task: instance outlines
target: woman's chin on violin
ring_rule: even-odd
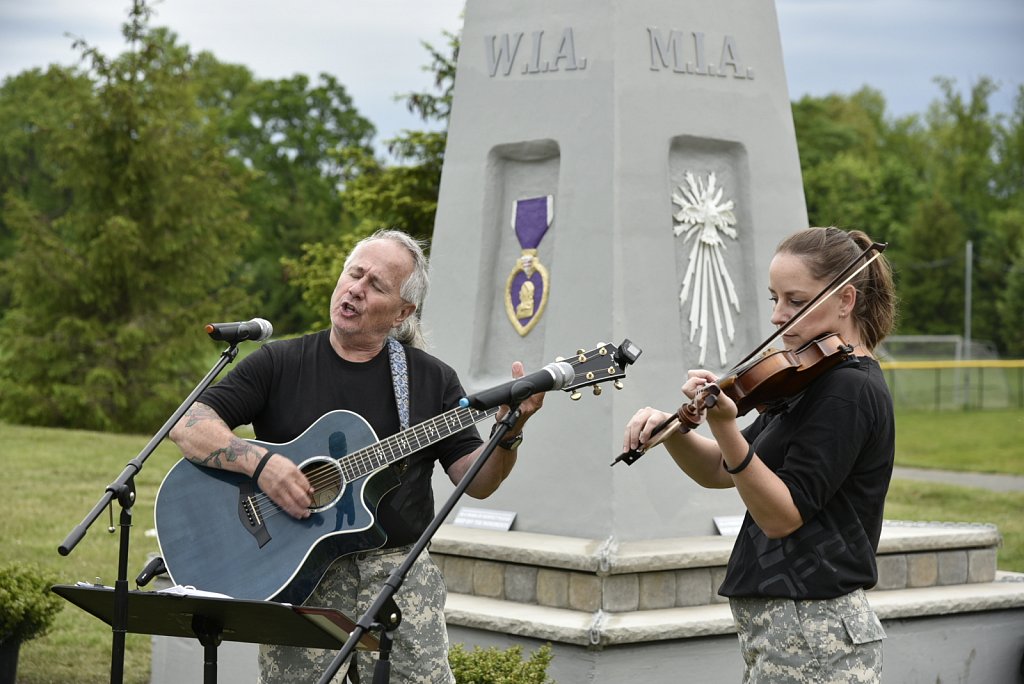
[[[686,401],[674,413],[646,407],[636,412],[625,428],[622,459],[629,464],[657,445],[663,445],[680,470],[703,487],[736,488],[747,509],[719,593],[729,599],[745,661],[744,681],[798,681],[812,669],[826,681],[880,682],[884,632],[864,593],[878,581],[875,559],[894,456],[895,433],[892,399],[873,351],[895,325],[896,301],[891,268],[882,253],[886,244],[873,242],[864,232],[812,227],[790,236],[779,245],[769,267],[768,289],[773,305],[770,319],[777,331],[721,377],[704,369],[689,370],[681,389]],[[741,430],[737,418],[756,408],[757,418]],[[706,419],[711,437],[693,430]],[[803,635],[817,634],[813,650]],[[818,660],[818,651],[830,653],[828,660]],[[776,340],[782,349],[768,348]]]

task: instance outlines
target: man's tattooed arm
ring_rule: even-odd
[[[189,460],[198,465],[248,473],[255,467],[265,450],[250,443],[236,436],[212,408],[201,403],[194,403],[183,415],[171,432],[170,437],[181,449],[184,456]]]
[[[257,463],[263,454],[254,445],[238,437],[232,437],[229,445],[225,448],[216,449],[204,457],[198,456],[187,456],[189,460],[199,465],[225,469],[224,461],[231,462],[241,461],[246,463],[250,457]]]
[[[184,423],[184,427],[191,428],[196,426],[204,422],[211,421],[222,423],[223,422],[219,415],[211,408],[204,404],[196,402],[189,407],[184,414],[178,425]]]

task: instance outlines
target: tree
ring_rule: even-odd
[[[963,264],[965,224],[944,196],[936,194],[927,201],[918,204],[902,240],[899,260],[900,276],[898,292],[904,324],[901,329],[914,334],[957,334],[963,331],[964,292],[963,283]]]
[[[297,290],[289,286],[294,274],[287,264],[300,255],[302,244],[334,240],[353,229],[350,209],[340,194],[344,171],[342,150],[349,155],[372,155],[370,143],[375,131],[373,125],[358,113],[344,87],[332,76],[322,73],[315,84],[304,74],[278,80],[258,80],[244,67],[219,63],[210,53],[201,53],[195,62],[200,84],[199,102],[220,131],[233,163],[251,177],[241,198],[248,210],[250,223],[256,229],[254,238],[241,246],[245,267],[235,277],[253,296],[262,314],[273,321],[278,332],[305,330],[320,312],[305,306]]]
[[[906,221],[910,208],[923,194],[913,163],[921,154],[912,147],[920,135],[916,120],[911,118],[890,123],[886,118],[884,97],[878,91],[865,87],[849,96],[831,95],[821,98],[805,96],[792,105],[810,225],[822,226],[835,225],[845,228],[860,228],[880,241],[888,241]],[[911,155],[905,156],[892,153],[892,145],[904,146]]]
[[[1006,283],[1004,293],[997,304],[1001,324],[1012,333],[1007,337],[1006,352],[1018,358],[1024,357],[1024,335],[1019,334],[1024,328],[1024,239],[1018,241],[1018,245],[1006,277]]]
[[[66,205],[58,205],[23,188],[12,187],[5,198],[4,219],[16,239],[15,251],[3,264],[13,299],[0,324],[0,415],[15,422],[124,431],[150,431],[160,424],[195,383],[210,356],[210,345],[197,326],[212,315],[238,315],[245,307],[244,295],[227,284],[237,261],[236,246],[248,237],[237,174],[225,161],[226,154],[198,105],[190,55],[166,29],[149,30],[150,8],[136,0],[123,31],[131,49],[112,60],[82,42],[75,42],[89,68],[71,79],[87,78],[92,87],[67,94],[39,168],[47,170]],[[42,84],[70,77],[66,72],[50,70]],[[30,109],[23,111],[27,121],[40,121]]]
[[[447,136],[447,124],[451,109],[459,42],[458,36],[444,31],[448,52],[442,52],[424,41],[423,45],[431,55],[431,62],[422,68],[434,74],[434,92],[407,93],[403,96],[410,111],[419,115],[424,122],[437,122],[443,127],[437,131],[406,131],[387,142],[390,154],[399,164],[386,165],[369,154],[350,154],[347,158],[347,179],[343,197],[362,224],[364,233],[368,228],[385,226],[403,230],[422,239],[429,239],[432,235]]]
[[[37,68],[4,80],[0,90],[0,208],[3,199],[8,193],[27,198],[45,215],[55,217],[67,210],[69,198],[56,182],[59,171],[60,152],[57,143],[62,121],[73,108],[75,102],[86,98],[92,86],[88,79],[69,70],[55,67],[44,73]],[[4,213],[0,210],[0,262],[10,256],[15,247],[15,236]],[[4,277],[0,282],[0,311],[10,307],[10,284]]]
[[[1005,125],[1000,127],[997,133],[994,193],[1006,209],[995,214],[994,219],[1001,244],[994,245],[997,254],[1007,255],[1009,259],[1005,274],[1005,284],[997,296],[996,305],[1000,331],[1005,341],[1005,348],[1008,353],[1018,357],[1024,356],[1024,337],[1021,333],[1024,328],[1024,86],[1019,86],[1015,100],[1014,109]]]
[[[305,243],[301,257],[284,261],[307,306],[318,307],[322,312],[315,326],[327,325],[325,305],[333,288],[345,256],[358,239],[382,227],[399,229],[427,241],[432,235],[447,135],[446,128],[451,106],[459,42],[458,37],[446,31],[448,54],[423,43],[431,55],[431,64],[424,68],[435,73],[434,87],[437,92],[412,93],[404,95],[408,107],[425,121],[435,121],[444,127],[438,131],[407,131],[388,141],[389,153],[399,163],[388,165],[363,148],[348,148],[338,157],[344,169],[344,190],[341,196],[342,202],[355,218],[355,227],[340,240]]]
[[[903,303],[900,333],[958,333],[962,331],[964,255],[967,240],[973,242],[972,337],[994,341],[999,350],[1006,350],[1016,332],[1002,321],[1015,316],[1014,303],[1007,300],[1009,274],[1022,237],[1024,158],[1024,98],[1007,122],[989,112],[988,101],[996,86],[987,78],[979,79],[964,96],[950,79],[936,79],[942,95],[922,119],[915,115],[892,121],[885,116],[884,99],[868,87],[848,96],[804,97],[793,105],[810,224],[864,229],[876,239],[891,243],[886,253],[896,268],[898,292]]]
[[[994,183],[998,169],[997,143],[1001,129],[1000,121],[989,112],[988,100],[997,87],[990,79],[981,78],[971,86],[967,97],[959,93],[950,79],[936,79],[944,97],[932,105],[928,113],[931,154],[928,166],[934,187],[946,197],[963,224],[963,232],[957,241],[962,251],[966,240],[972,240],[974,257],[972,287],[972,338],[992,340],[1001,351],[1006,349],[1007,333],[1000,324],[997,303],[1006,288],[1006,279],[1020,228],[1014,228],[1013,215],[1004,213],[1009,206],[1006,197],[1000,197]]]

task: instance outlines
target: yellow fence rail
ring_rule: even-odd
[[[958,361],[954,360],[938,361],[879,361],[883,370],[894,369],[915,369],[920,370],[962,368],[1024,368],[1024,359],[1019,360],[964,360]]]

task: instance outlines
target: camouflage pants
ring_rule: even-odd
[[[863,589],[844,596],[827,600],[796,600],[773,598],[729,598],[743,656],[745,668],[743,680],[745,684],[777,683],[818,684],[876,683],[880,681],[882,666],[882,641],[885,637],[884,629],[869,605]]]
[[[391,684],[454,684],[455,680],[448,664],[448,640],[443,610],[447,591],[441,573],[425,550],[414,564],[394,598],[403,614],[401,624],[393,634],[390,680]],[[362,617],[393,570],[404,561],[410,547],[401,547],[343,557],[333,564],[305,604],[338,609],[355,621]],[[260,683],[264,684],[307,683],[318,681],[328,669],[338,651],[261,644],[259,652]],[[377,653],[356,650],[352,659],[357,665],[361,684],[372,683]],[[342,665],[331,684],[342,684],[348,666]]]

